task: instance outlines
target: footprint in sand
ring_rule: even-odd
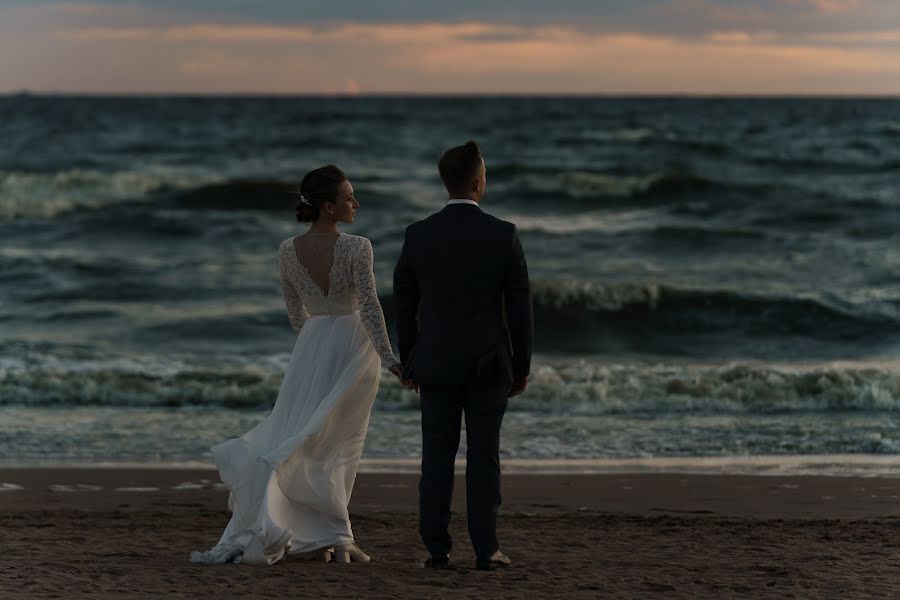
[[[172,489],[177,491],[188,490],[204,489],[206,486],[206,484],[202,482],[201,483],[187,482],[183,482],[171,488]]]
[[[53,492],[70,493],[85,491],[99,491],[103,489],[103,487],[99,486],[84,484],[77,484],[73,485],[65,484],[53,484],[48,487],[49,490]]]
[[[75,492],[77,491],[74,486],[70,485],[56,484],[52,484],[54,485],[50,485],[48,489],[53,492]]]

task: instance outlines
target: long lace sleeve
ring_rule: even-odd
[[[284,253],[284,246],[279,253],[280,279],[285,303],[290,323],[293,330],[299,334],[304,321],[309,317],[309,314],[304,306],[299,294],[291,282],[287,269]]]
[[[359,299],[361,320],[385,368],[390,368],[399,364],[393,353],[388,335],[382,308],[378,299],[373,268],[373,250],[370,240],[363,237],[354,259],[353,268],[353,280]]]

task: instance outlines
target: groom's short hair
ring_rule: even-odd
[[[480,150],[476,142],[469,140],[466,144],[451,148],[442,155],[438,163],[439,172],[442,180],[450,195],[465,195],[480,166],[482,157]]]

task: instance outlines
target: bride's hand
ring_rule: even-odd
[[[417,394],[419,391],[419,386],[412,380],[405,380],[402,375],[402,365],[399,364],[389,368],[389,371],[396,376],[403,386],[409,389],[414,390]]]

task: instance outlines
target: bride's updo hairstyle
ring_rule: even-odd
[[[296,217],[299,222],[312,222],[317,220],[320,214],[321,206],[326,202],[335,202],[338,194],[338,188],[347,178],[344,172],[338,167],[332,164],[312,170],[303,177],[299,190],[300,196],[296,205]]]

